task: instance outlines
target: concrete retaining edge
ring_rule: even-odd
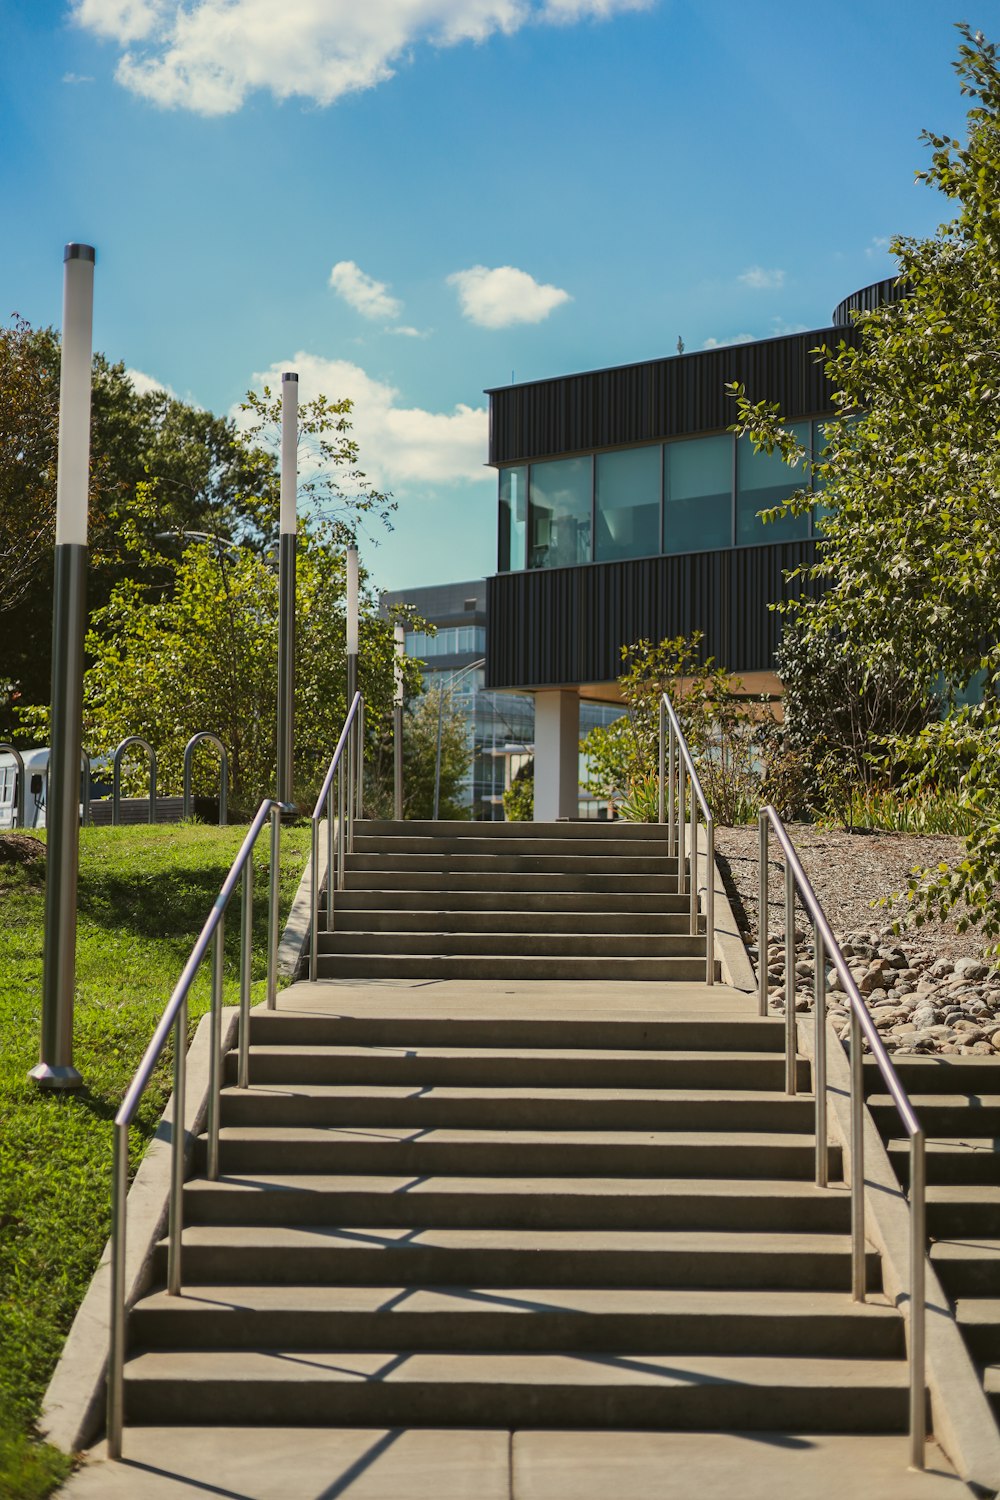
[[[755,974],[726,891],[723,878],[716,861],[714,870],[715,953],[720,966],[722,982],[742,992],[753,992],[757,986]],[[699,854],[702,859],[707,858],[707,832],[699,822],[698,826]]]
[[[279,945],[277,959],[277,973],[284,978],[295,979],[298,975],[300,964],[309,943],[311,915],[312,855],[310,851]],[[319,834],[319,878],[321,885],[326,876],[327,856],[326,820],[321,820]]]
[[[45,1439],[67,1452],[78,1452],[92,1442],[102,1428],[105,1412],[108,1349],[110,1333],[111,1245],[107,1242],[87,1292],[79,1308],[44,1399],[39,1428]],[[126,1252],[127,1305],[131,1307],[150,1285],[153,1252],[166,1227],[170,1182],[171,1145],[174,1103],[172,1095],[129,1189]],[[186,1083],[185,1156],[189,1163],[196,1139],[202,1131],[207,1113],[210,1049],[210,1015],[202,1016],[188,1051]],[[225,1007],[222,1016],[222,1055],[235,1044],[239,1007]]]
[[[926,1261],[926,1368],[934,1435],[964,1481],[981,1497],[995,1497],[1000,1491],[1000,1434],[977,1372],[930,1258]],[[867,1240],[881,1253],[885,1293],[903,1314],[909,1344],[910,1329],[909,1264],[909,1209],[875,1123],[865,1108],[864,1131],[865,1180],[873,1191],[867,1197],[865,1219]],[[850,1069],[848,1056],[831,1022],[827,1021],[828,1119],[830,1136],[844,1149],[845,1180],[850,1181]],[[799,1050],[812,1061],[814,1054],[814,1024],[811,1016],[797,1023]]]

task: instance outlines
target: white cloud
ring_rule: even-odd
[[[783,269],[766,269],[758,265],[753,265],[738,276],[737,280],[742,284],[753,290],[774,290],[779,289],[784,285],[786,273]]]
[[[407,325],[396,325],[384,330],[388,333],[401,336],[413,338],[428,338],[431,330],[421,330],[415,327]]]
[[[294,369],[299,373],[300,400],[306,401],[321,393],[333,400],[348,396],[355,405],[350,419],[360,452],[360,464],[372,484],[395,491],[417,484],[442,484],[494,479],[493,470],[487,469],[488,421],[486,408],[459,403],[451,411],[439,412],[400,404],[398,389],[367,374],[362,368],[345,360],[330,360],[302,351],[254,376],[255,387],[278,388],[283,370]],[[237,411],[232,412],[238,422],[247,420]]]
[[[76,20],[88,30],[117,42],[124,49],[115,75],[125,87],[163,107],[189,109],[208,116],[237,111],[251,91],[268,89],[278,100],[297,95],[327,106],[347,93],[370,88],[392,77],[395,66],[419,44],[447,47],[466,42],[482,42],[495,33],[512,34],[528,23],[565,24],[648,8],[656,0],[363,0],[227,0],[72,0]]]
[[[388,294],[387,285],[367,275],[353,260],[339,262],[333,266],[328,282],[338,295],[365,318],[376,320],[391,320],[398,317],[402,309],[402,303]]]
[[[136,369],[126,369],[126,375],[136,391],[140,396],[157,391],[164,391],[172,398],[177,399],[176,392],[168,385],[163,382]]]
[[[746,343],[754,342],[754,336],[748,333],[741,333],[730,337],[720,338],[709,338],[701,345],[705,349],[711,349]]]
[[[482,327],[497,329],[520,323],[537,323],[547,317],[555,308],[571,299],[570,294],[554,285],[540,284],[528,273],[511,266],[492,268],[479,265],[455,272],[447,277],[448,284],[457,286],[462,313],[470,321]]]
[[[95,82],[95,78],[90,75],[83,75],[72,72],[67,72],[62,77],[61,81],[65,84],[70,85],[91,84]]]
[[[889,238],[886,236],[879,236],[877,235],[872,237],[870,244],[866,247],[865,252],[866,257],[870,259],[883,256],[888,253],[889,245]]]

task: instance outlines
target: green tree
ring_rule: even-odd
[[[471,815],[465,792],[465,783],[471,766],[472,756],[468,726],[464,716],[454,708],[452,697],[447,688],[435,683],[409,700],[404,717],[404,817],[408,819],[428,819],[433,817],[439,721],[441,730],[439,801],[438,815],[442,819],[467,820]]]

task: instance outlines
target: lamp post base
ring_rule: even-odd
[[[53,1091],[67,1091],[79,1088],[83,1085],[82,1075],[72,1066],[54,1066],[41,1062],[27,1074],[41,1089]]]

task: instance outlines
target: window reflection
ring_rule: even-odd
[[[608,561],[655,555],[659,550],[661,473],[661,446],[656,445],[597,455],[595,483],[595,561]]]
[[[777,450],[770,454],[754,452],[751,438],[741,436],[737,441],[737,544],[773,543],[809,537],[810,515],[790,516],[765,524],[757,513],[783,501],[796,490],[808,484],[808,475],[801,464],[793,469],[785,463]],[[809,422],[790,424],[789,429],[804,449],[809,450],[811,441]]]
[[[530,542],[528,564],[530,568],[548,568],[590,562],[591,556],[592,457],[586,457],[532,464],[530,471]]]
[[[675,442],[667,445],[665,455],[664,551],[669,553],[714,550],[731,546],[733,541],[732,500],[733,468],[733,438],[727,434],[713,437]]]
[[[527,466],[519,466],[500,470],[499,505],[499,571],[522,570],[526,565],[527,517]]]

